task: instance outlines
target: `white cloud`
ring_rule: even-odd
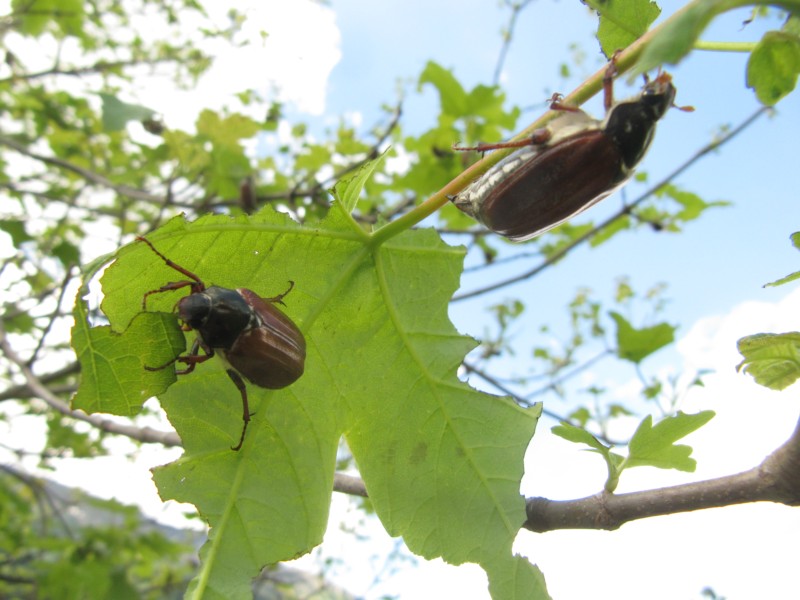
[[[249,44],[232,49],[226,41],[203,41],[202,49],[214,57],[214,63],[195,88],[189,91],[174,90],[165,79],[163,87],[149,78],[141,84],[137,92],[137,101],[159,112],[170,127],[191,130],[200,109],[236,105],[234,94],[253,88],[268,99],[278,99],[300,113],[320,115],[325,109],[328,77],[341,57],[341,36],[331,9],[307,0],[290,0],[268,2],[250,0],[236,3],[236,9],[246,14],[247,19],[237,39],[247,39]],[[225,25],[229,3],[206,2],[208,12],[215,22]],[[264,117],[264,107],[260,105],[258,117]]]

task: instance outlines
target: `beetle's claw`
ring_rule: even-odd
[[[247,422],[245,422],[240,438],[239,443],[235,446],[231,446],[231,450],[235,451],[239,451],[241,448],[243,444],[245,437],[247,426]]]

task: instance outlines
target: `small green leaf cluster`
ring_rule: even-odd
[[[608,469],[608,475],[604,488],[609,493],[614,491],[624,470],[633,467],[646,466],[692,472],[696,469],[696,461],[691,457],[692,447],[674,443],[705,425],[714,415],[714,411],[703,411],[696,414],[686,414],[681,412],[664,418],[654,425],[650,414],[643,419],[627,444],[627,457],[617,453],[584,429],[565,422],[553,428],[553,433],[571,442],[588,445],[591,451],[602,456]]]
[[[768,388],[776,390],[782,390],[788,387],[800,379],[800,332],[789,332],[780,334],[760,333],[741,338],[738,342],[738,350],[744,357],[737,369],[752,376],[757,383]],[[780,286],[796,280],[800,278],[800,270],[766,285],[769,286]],[[800,232],[796,232],[790,237],[795,248],[800,249]]]

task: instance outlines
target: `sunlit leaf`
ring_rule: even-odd
[[[607,492],[612,492],[616,489],[621,471],[620,466],[623,462],[623,457],[620,455],[611,451],[611,447],[604,444],[586,430],[562,421],[561,424],[552,428],[552,433],[569,441],[575,443],[589,445],[590,451],[596,453],[603,457],[607,467],[608,475],[604,488]]]
[[[646,357],[674,341],[675,326],[664,323],[640,329],[634,328],[621,314],[611,311],[610,315],[617,324],[617,352],[619,357],[634,363],[639,363]]]
[[[765,284],[765,287],[774,287],[778,286],[800,279],[800,271],[797,271],[784,277],[772,282]],[[791,241],[795,248],[800,249],[800,232],[794,232],[791,237]]]
[[[168,368],[155,371],[146,371],[145,366],[161,366],[168,362],[185,348],[184,336],[179,327],[175,316],[163,313],[142,313],[139,299],[140,312],[132,316],[132,320],[122,333],[114,332],[110,326],[90,327],[87,321],[87,313],[83,303],[79,298],[74,311],[75,323],[72,334],[72,346],[79,360],[83,374],[80,386],[72,401],[73,408],[82,409],[87,412],[102,412],[130,416],[138,414],[144,401],[166,389],[175,378],[174,369]]]
[[[145,121],[154,117],[155,111],[144,106],[126,103],[120,100],[115,96],[104,93],[99,93],[102,100],[102,117],[103,127],[105,131],[118,131],[124,129],[129,121]]]
[[[692,450],[690,446],[675,444],[675,442],[705,425],[714,415],[714,411],[703,411],[696,414],[686,414],[682,412],[664,418],[654,426],[652,422],[652,416],[648,415],[640,424],[629,443],[629,454],[625,461],[625,467],[648,466],[692,472],[696,469],[696,462],[691,456]]]
[[[597,36],[605,55],[610,58],[616,50],[623,49],[632,43],[647,31],[652,23],[657,19],[661,11],[658,5],[650,0],[630,0],[625,2],[590,1],[586,3],[597,11],[600,17]]]
[[[736,369],[751,375],[757,383],[770,389],[781,390],[793,384],[800,376],[800,331],[790,333],[774,334],[764,333],[747,336],[738,340],[737,347],[744,358]]]
[[[772,106],[795,89],[800,71],[800,36],[795,34],[781,31],[771,31],[766,33],[751,54],[748,62],[747,73],[747,86],[753,88],[759,100],[765,105]]]

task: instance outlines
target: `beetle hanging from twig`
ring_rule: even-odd
[[[616,72],[616,54],[609,63],[603,81],[606,116],[602,121],[593,118],[579,108],[562,103],[558,94],[551,101],[551,109],[562,113],[545,128],[537,130],[528,138],[516,141],[454,148],[459,151],[481,151],[510,148],[519,148],[494,165],[482,176],[450,199],[461,210],[484,224],[488,229],[516,241],[530,239],[560,224],[605,198],[626,183],[645,154],[653,138],[656,124],[673,104],[676,91],[669,74],[662,72],[652,81],[647,80],[641,92],[633,98],[613,103],[613,79]]]

